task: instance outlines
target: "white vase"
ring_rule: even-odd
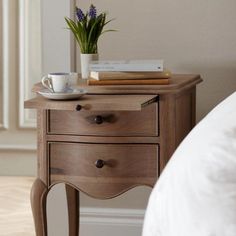
[[[81,54],[81,75],[82,79],[88,79],[89,77],[90,72],[89,69],[89,63],[94,60],[98,60],[98,54]]]

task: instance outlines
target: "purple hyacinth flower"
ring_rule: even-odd
[[[92,3],[89,10],[89,14],[90,18],[96,18],[97,12],[96,8]]]
[[[80,8],[76,7],[76,12],[77,20],[80,22],[84,20],[85,16],[83,12]]]

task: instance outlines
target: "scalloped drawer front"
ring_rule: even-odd
[[[90,144],[53,142],[49,143],[50,169],[50,184],[54,184],[58,182],[68,182],[89,195],[98,198],[108,198],[113,197],[137,185],[144,185],[153,186],[158,177],[158,145],[144,144],[135,145],[133,144]]]

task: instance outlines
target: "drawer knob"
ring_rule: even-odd
[[[96,119],[94,119],[96,124],[102,124],[104,120],[105,119],[101,116],[99,115],[94,118]]]
[[[76,107],[76,110],[79,111],[82,109],[82,106],[78,104]]]
[[[98,168],[101,168],[106,164],[104,160],[99,159],[95,162],[95,166]]]

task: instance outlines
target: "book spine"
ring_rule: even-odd
[[[169,83],[169,79],[161,79],[155,80],[157,79],[141,80],[106,80],[102,81],[91,79],[89,80],[88,81],[88,85],[168,85]]]
[[[118,71],[133,72],[151,72],[149,71],[156,72],[162,72],[163,70],[163,65],[161,64],[113,64],[109,65],[105,64],[90,64],[89,68],[91,72],[92,71],[95,71],[100,72],[109,71],[114,72]]]
[[[93,72],[93,70],[90,74],[90,76],[92,79],[101,80],[133,80],[156,79],[166,79],[170,78],[171,74],[168,70],[161,72]]]

